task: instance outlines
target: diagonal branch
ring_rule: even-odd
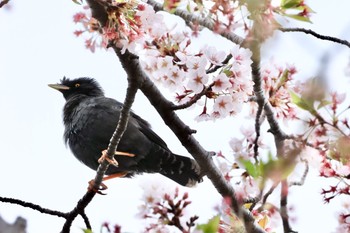
[[[232,208],[236,215],[241,218],[245,225],[247,232],[252,233],[264,232],[261,228],[254,223],[255,221],[252,215],[243,207],[241,202],[236,196],[235,191],[231,185],[227,182],[218,168],[214,165],[209,152],[207,152],[191,134],[191,130],[177,115],[173,109],[173,103],[167,100],[160,92],[151,80],[147,76],[142,69],[138,59],[130,59],[130,57],[136,57],[127,51],[124,54],[120,53],[119,49],[114,47],[114,48],[128,75],[131,76],[130,73],[136,73],[135,79],[137,77],[140,87],[140,89],[149,100],[167,125],[171,129],[187,150],[196,160],[201,168],[203,173],[206,174],[220,194],[224,197],[230,198]]]

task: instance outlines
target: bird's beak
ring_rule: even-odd
[[[60,84],[48,84],[48,86],[56,90],[61,91],[68,90],[71,89],[67,86]]]

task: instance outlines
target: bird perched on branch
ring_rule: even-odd
[[[102,89],[98,83],[93,79],[84,77],[70,80],[64,77],[59,84],[49,84],[49,86],[61,92],[66,100],[63,111],[63,120],[65,128],[64,135],[64,139],[77,159],[92,169],[97,170],[99,163],[101,152],[107,148],[111,137],[116,127],[123,104],[113,99],[105,97]],[[117,166],[110,166],[105,174],[111,176],[121,174],[126,177],[130,177],[144,172],[149,173],[159,173],[184,186],[192,186],[202,180],[199,167],[193,159],[175,154],[170,151],[166,144],[151,128],[148,122],[147,122],[137,115],[131,112],[127,128],[119,142],[115,158],[118,164]]]

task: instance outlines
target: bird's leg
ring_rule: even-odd
[[[120,173],[116,173],[109,175],[105,176],[103,179],[103,181],[110,180],[110,179],[123,177],[128,174],[126,173],[128,172],[118,172]]]
[[[101,163],[105,160],[110,164],[115,166],[118,167],[118,163],[116,159],[114,158],[110,159],[108,155],[107,154],[107,150],[103,150],[102,153],[101,157],[98,160],[99,163]],[[89,183],[88,189],[89,191],[93,191],[99,194],[104,195],[106,195],[105,194],[101,192],[105,190],[108,188],[105,184],[101,183],[100,187],[96,190],[93,186],[94,186],[94,180],[91,180]],[[115,173],[111,175],[106,176],[101,180],[105,181],[111,179],[121,177],[125,177],[123,176],[127,175],[127,172],[122,172],[118,173]],[[134,157],[136,155],[134,154],[133,154],[125,152],[116,151],[115,154],[116,155],[126,156],[130,157]]]
[[[107,154],[107,150],[103,150],[102,153],[101,157],[98,160],[99,163],[101,163],[105,160],[106,160],[112,165],[116,166],[116,167],[118,166],[118,162],[114,158],[112,159],[109,158]],[[115,154],[116,155],[126,156],[130,157],[134,157],[136,155],[134,154],[133,154],[125,152],[116,151]]]

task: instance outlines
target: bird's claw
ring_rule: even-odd
[[[98,160],[99,163],[101,163],[105,160],[110,164],[114,166],[118,167],[119,164],[118,163],[113,157],[111,160],[107,154],[107,150],[103,150],[102,153],[101,157]]]
[[[107,150],[103,150],[102,153],[101,157],[99,158],[98,162],[101,163],[105,160],[110,164],[116,166],[117,168],[119,164],[118,163],[116,159],[115,161],[115,158],[110,159],[107,153]],[[116,155],[126,156],[130,157],[134,157],[136,155],[131,153],[125,152],[116,151],[115,154]]]
[[[108,187],[103,183],[101,183],[99,187],[97,189],[93,186],[95,186],[95,180],[92,180],[88,182],[89,186],[88,187],[88,191],[91,191],[101,195],[106,195],[106,193],[101,192],[108,189]]]

